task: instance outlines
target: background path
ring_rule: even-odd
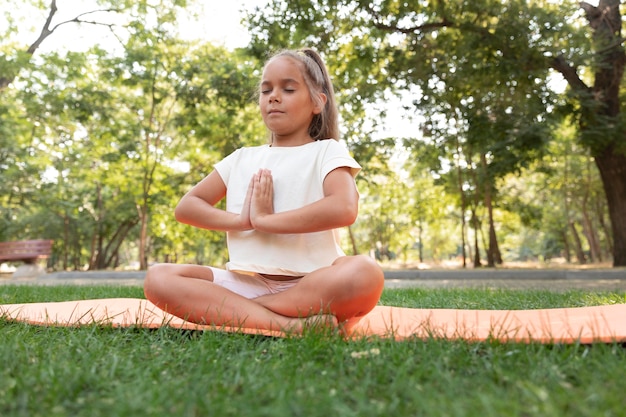
[[[473,269],[469,270],[451,269],[409,270],[393,270],[385,271],[385,288],[479,288],[536,289],[563,291],[574,289],[583,289],[597,291],[626,291],[626,268],[601,269]],[[12,278],[7,274],[0,275],[0,285],[98,285],[143,286],[144,271],[121,272],[115,271],[91,271],[77,272],[54,272],[35,278]]]

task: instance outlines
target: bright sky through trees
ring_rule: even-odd
[[[186,39],[202,39],[222,44],[230,48],[245,46],[249,40],[247,32],[241,24],[242,10],[249,10],[255,7],[267,4],[268,0],[234,0],[225,2],[200,2],[189,10],[189,16],[182,18],[178,29],[182,37]],[[85,49],[97,42],[112,45],[116,43],[115,37],[106,26],[98,25],[83,25],[67,24],[60,27],[54,34],[56,41],[43,43],[39,52],[45,52],[62,48],[74,51]],[[47,17],[48,10],[39,10],[28,7],[24,7],[11,11],[11,16],[20,20],[20,31],[18,39],[21,43],[32,43],[36,38]],[[58,11],[53,21],[52,27],[59,23],[75,18],[77,15],[99,9],[94,0],[57,0]],[[113,14],[96,13],[83,16],[84,20],[95,20],[106,23],[119,23]],[[0,31],[4,29],[5,22],[3,18],[0,22]],[[193,18],[192,14],[197,14],[197,19]],[[47,7],[49,2],[45,2]]]
[[[190,8],[188,16],[181,16],[178,28],[181,38],[207,40],[230,48],[243,47],[249,43],[249,36],[241,21],[244,14],[242,10],[251,10],[255,7],[262,7],[268,4],[270,0],[233,0],[224,2],[198,2],[194,7]],[[38,53],[64,50],[83,51],[97,43],[112,51],[121,45],[115,34],[106,25],[79,25],[71,23],[59,26],[55,33],[40,46]],[[378,136],[382,137],[415,135],[410,122],[402,117],[407,112],[402,109],[403,105],[410,106],[411,96],[401,101],[391,97],[386,107],[388,112],[385,122],[378,127]],[[48,10],[39,10],[28,7],[24,7],[10,14],[20,21],[20,32],[16,40],[21,44],[31,44],[36,40],[48,14]],[[57,0],[58,10],[50,27],[74,18],[82,13],[87,13],[99,8],[94,0]],[[101,12],[80,16],[84,20],[91,20],[107,24],[120,24],[118,16]],[[0,32],[4,29],[4,19],[0,23]]]

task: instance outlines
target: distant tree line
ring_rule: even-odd
[[[240,146],[265,143],[267,135],[257,109],[255,94],[262,62],[273,50],[310,45],[322,51],[331,69],[340,100],[344,141],[365,170],[357,179],[362,198],[359,220],[344,232],[346,250],[401,262],[440,262],[453,259],[465,265],[494,266],[509,261],[560,258],[579,263],[612,261],[617,266],[626,265],[626,159],[620,108],[623,59],[619,2],[600,1],[599,6],[547,2],[418,2],[300,1],[270,3],[262,12],[250,11],[247,20],[254,37],[249,47],[233,50],[203,42],[183,41],[175,30],[177,21],[193,3],[189,1],[111,1],[63,22],[55,19],[63,1],[51,1],[41,9],[43,21],[20,22],[6,7],[7,27],[0,45],[0,241],[47,237],[55,241],[51,269],[101,269],[132,265],[145,269],[150,263],[163,261],[219,264],[226,260],[225,235],[178,224],[172,215],[179,198],[212,169],[214,163]],[[84,32],[96,25],[111,31],[119,42],[114,51],[96,42],[86,51],[39,52],[42,43],[55,43],[55,31],[63,25],[75,25]],[[413,117],[414,130],[401,137],[380,136],[390,99],[398,94],[410,103],[396,110]],[[18,43],[15,36],[24,24],[42,28],[32,45]],[[558,79],[567,81],[565,92],[557,91],[550,84]]]

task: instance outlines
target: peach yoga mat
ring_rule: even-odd
[[[378,306],[351,329],[349,337],[379,336],[403,340],[409,338],[420,338],[463,339],[471,341],[498,340],[508,342],[567,343],[626,342],[626,304],[598,306],[525,310],[474,310],[452,309],[424,309]],[[166,313],[147,300],[131,298],[113,298],[73,301],[0,305],[0,316],[10,320],[45,326],[109,325],[115,327],[129,327],[134,326],[152,328],[167,326],[184,329],[237,332],[281,337],[286,335],[280,332],[240,327],[218,327],[191,323]]]

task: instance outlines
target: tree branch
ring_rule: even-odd
[[[58,9],[57,10],[56,0],[51,0],[50,11],[40,34],[36,41],[28,48],[27,52],[31,55],[37,50],[44,40],[52,34],[57,29],[63,25],[70,23],[83,23],[106,26],[113,31],[114,24],[109,24],[92,21],[83,20],[80,18],[94,13],[107,12],[120,12],[120,9],[112,8],[94,10],[82,13],[71,19],[58,23],[54,27],[50,27],[53,19]]]
[[[94,10],[79,14],[79,15],[72,19],[60,23],[51,28],[52,21],[58,10],[56,0],[51,0],[49,12],[45,22],[37,39],[28,48],[26,52],[32,56],[40,46],[56,29],[65,24],[72,23],[83,23],[107,26],[118,40],[121,44],[122,42],[113,29],[115,25],[91,21],[82,20],[81,18],[87,15],[100,12],[114,12],[118,13],[122,11],[121,9],[114,8]],[[10,74],[6,76],[0,76],[0,91],[6,88],[15,78],[15,74]]]
[[[53,18],[57,11],[56,0],[51,0],[50,11],[40,34],[36,41],[28,48],[27,52],[32,55],[46,38],[52,34],[54,29],[50,30],[50,25]]]
[[[120,9],[109,8],[111,9],[100,9],[82,13],[75,17],[71,19],[59,23],[51,30],[52,32],[62,25],[70,23],[84,23],[98,25],[106,26],[112,28],[115,24],[108,24],[94,21],[82,20],[81,17],[91,14],[96,13],[105,12],[113,12],[117,13],[121,11]]]
[[[376,28],[389,32],[408,34],[413,34],[417,32],[426,32],[453,25],[445,16],[441,22],[428,23],[404,28],[394,25],[382,23],[382,19],[380,13],[374,9],[371,3],[367,3],[366,7],[373,19],[373,23]]]
[[[586,2],[583,1],[578,3],[581,9],[585,12],[586,17],[590,24],[594,21],[601,16],[601,14],[600,10],[596,7]]]
[[[619,17],[619,13],[615,14],[613,9],[618,9],[620,3],[619,1],[609,2],[600,2],[599,6],[594,6],[584,1],[579,3],[580,8],[585,12],[585,16],[591,28],[595,30],[604,25],[613,33],[619,33],[621,26],[621,21]]]
[[[565,79],[573,90],[578,91],[589,91],[589,88],[582,80],[578,75],[575,68],[569,64],[566,60],[563,55],[560,55],[551,60],[550,67],[562,74]]]
[[[374,21],[374,26],[379,29],[386,31],[407,34],[413,34],[417,32],[422,32],[431,31],[445,27],[452,26],[452,22],[448,21],[444,19],[440,22],[429,23],[405,28],[403,28],[396,26],[385,24],[378,21]]]

